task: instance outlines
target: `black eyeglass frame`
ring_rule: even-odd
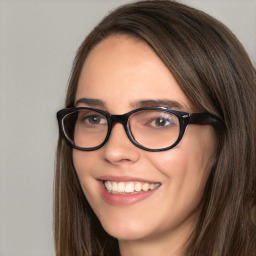
[[[111,134],[112,128],[115,123],[120,123],[122,124],[129,139],[134,145],[144,150],[152,152],[156,152],[168,150],[176,146],[181,140],[185,132],[186,128],[188,124],[211,125],[217,128],[224,127],[223,121],[218,117],[212,114],[207,112],[199,113],[189,113],[168,108],[164,107],[148,107],[140,108],[136,109],[124,114],[120,115],[111,115],[109,112],[98,109],[86,107],[72,107],[68,108],[62,109],[57,112],[57,116],[59,127],[60,133],[70,146],[76,149],[84,151],[91,151],[96,150],[100,148],[105,145],[109,138]],[[144,111],[145,110],[155,110],[167,112],[173,114],[178,117],[180,128],[179,135],[175,143],[167,147],[162,148],[158,149],[153,149],[147,148],[137,142],[133,137],[130,131],[128,124],[129,117],[133,114],[140,111]],[[89,110],[97,112],[106,117],[108,125],[108,129],[106,137],[104,141],[99,145],[95,147],[89,148],[85,148],[77,146],[66,136],[64,129],[63,120],[66,115],[67,115],[80,110]]]

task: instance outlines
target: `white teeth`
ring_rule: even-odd
[[[154,189],[154,184],[150,184],[149,187],[150,190]]]
[[[149,184],[148,183],[144,183],[142,186],[142,190],[144,191],[148,191],[149,189]]]
[[[134,192],[134,183],[131,182],[127,184],[126,183],[125,190],[124,192],[128,193],[131,192],[129,193],[133,192]]]
[[[144,192],[155,189],[161,185],[158,183],[150,183],[132,182],[119,182],[109,181],[105,181],[104,184],[108,192],[115,193],[131,193],[144,191]]]
[[[106,181],[105,184],[106,189],[109,191],[113,190],[112,189],[112,185],[110,181]]]
[[[112,182],[112,189],[113,191],[117,191],[117,186],[118,188],[117,183],[118,182]],[[111,183],[110,180],[109,182]]]
[[[125,191],[125,183],[123,182],[119,182],[117,185],[117,191],[115,191],[121,193]]]
[[[138,182],[136,183],[134,188],[136,192],[137,192],[141,191],[142,185],[142,184]]]

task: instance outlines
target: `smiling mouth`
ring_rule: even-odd
[[[133,182],[124,182],[108,181],[104,181],[104,185],[106,189],[109,193],[118,194],[129,194],[133,193],[146,192],[148,191],[157,189],[160,185],[160,183],[155,183],[137,182],[139,181]]]

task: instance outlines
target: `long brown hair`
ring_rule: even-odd
[[[79,76],[84,62],[88,54],[94,46],[110,35],[115,34],[126,34],[143,40],[149,44],[169,69],[187,96],[194,105],[203,111],[208,111],[215,114],[224,120],[225,128],[217,131],[219,145],[216,162],[209,177],[201,205],[201,213],[196,227],[188,242],[185,256],[207,255],[232,256],[256,256],[256,227],[252,217],[252,210],[256,203],[256,72],[246,52],[235,36],[224,25],[205,13],[176,2],[154,0],[156,1],[143,1],[126,5],[109,14],[87,37],[80,47],[75,58],[66,98],[66,107],[73,107],[75,98]],[[90,207],[81,189],[72,161],[72,150],[60,136],[57,151],[55,187],[55,244],[57,256],[82,256],[119,255],[118,244],[117,240],[106,233]]]

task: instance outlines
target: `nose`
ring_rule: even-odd
[[[122,124],[120,123],[115,123],[112,128],[111,134],[109,138],[109,139],[102,149],[104,150],[104,156],[106,160],[107,161],[111,163],[116,165],[120,164],[124,164],[133,163],[139,160],[140,154],[140,149],[138,148],[134,145],[132,143],[129,139]]]

